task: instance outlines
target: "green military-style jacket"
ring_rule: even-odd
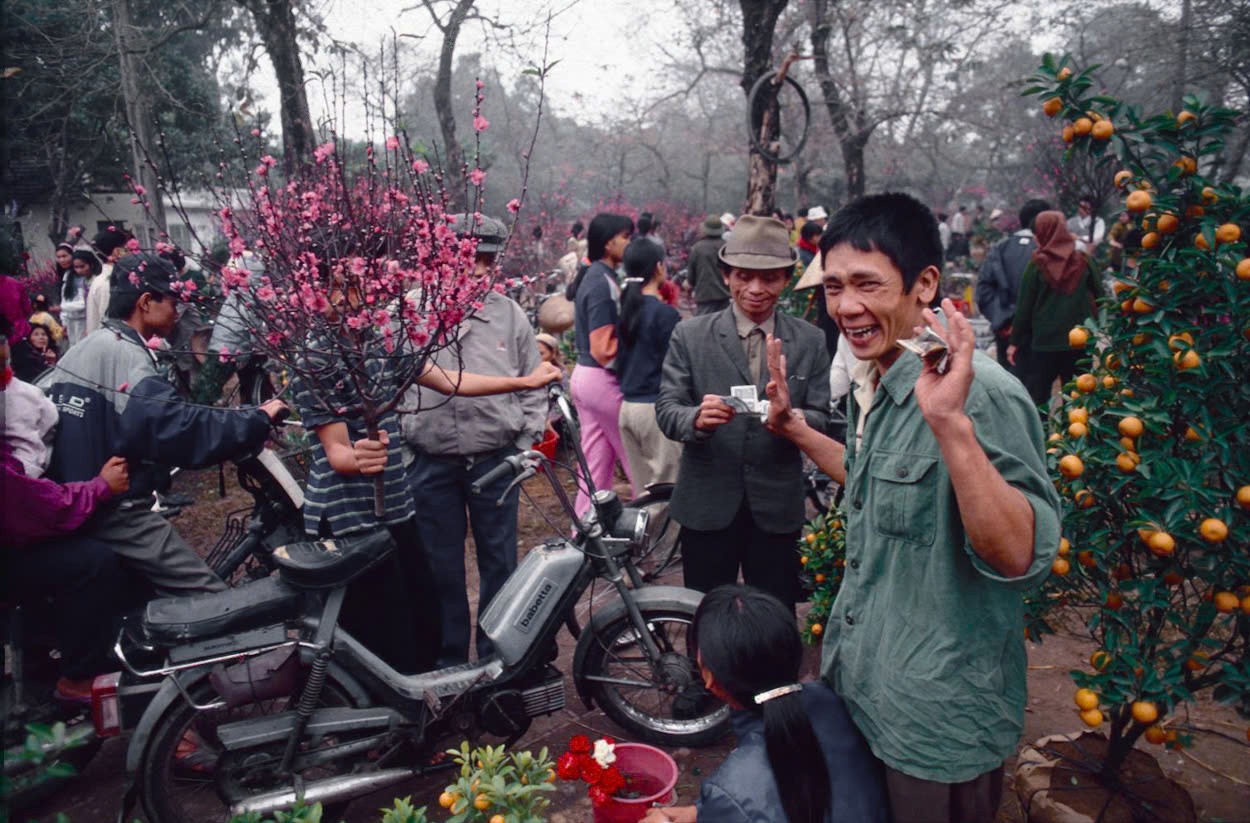
[[[822,672],[845,702],[876,755],[892,768],[918,778],[947,783],[963,782],[998,767],[1015,749],[1022,731],[1027,688],[1022,593],[1045,579],[1056,554],[1060,537],[1059,499],[1046,468],[1040,416],[1020,382],[979,351],[973,361],[975,375],[965,409],[974,424],[977,440],[998,472],[1025,495],[1033,509],[1033,563],[1023,577],[1008,579],[995,572],[974,552],[965,535],[953,487],[936,438],[921,413],[912,390],[921,370],[921,359],[904,352],[880,380],[858,445],[854,436],[861,411],[851,399],[846,456],[847,555],[844,581],[834,604],[825,635]]]

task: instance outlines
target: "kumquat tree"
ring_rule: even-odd
[[[1180,711],[1202,691],[1250,716],[1250,370],[1250,259],[1242,232],[1250,218],[1250,197],[1230,181],[1220,179],[1215,156],[1240,113],[1187,96],[1183,110],[1146,117],[1115,99],[1093,94],[1095,65],[1081,71],[1068,57],[1047,56],[1024,94],[1041,97],[1043,112],[1061,122],[1069,155],[1092,153],[1119,164],[1115,179],[1133,223],[1142,233],[1140,252],[1129,257],[1097,315],[1070,332],[1070,345],[1084,354],[1076,379],[1063,387],[1062,406],[1053,411],[1049,448],[1055,480],[1065,503],[1062,543],[1051,576],[1031,602],[1030,636],[1040,639],[1056,609],[1076,607],[1094,644],[1088,669],[1072,673],[1081,720],[1091,728],[1106,730],[1106,758],[1087,766],[1108,789],[1125,788],[1118,774],[1138,738],[1182,748],[1192,740],[1178,729]]]
[[[818,646],[845,573],[846,558],[844,517],[839,506],[835,506],[828,512],[817,516],[808,522],[798,544],[801,565],[800,578],[801,584],[810,594],[810,608],[801,631],[804,641]]]

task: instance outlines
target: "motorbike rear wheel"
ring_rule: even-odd
[[[280,775],[274,764],[280,759],[285,742],[232,754],[225,751],[214,731],[224,724],[284,711],[296,701],[283,697],[238,707],[198,711],[182,699],[172,705],[153,728],[139,777],[144,809],[150,823],[229,821],[231,805],[250,796],[290,785],[291,775]],[[336,682],[332,674],[324,684],[318,707],[355,707],[350,690]],[[206,678],[187,690],[197,703],[206,704],[218,697]],[[304,783],[341,773],[332,763],[298,772]],[[327,804],[323,811],[325,820],[340,820],[348,802]],[[328,745],[342,741],[314,741]]]
[[[587,655],[582,675],[590,681],[595,703],[633,738],[655,744],[675,747],[708,745],[723,737],[730,729],[728,707],[704,689],[691,642],[694,608],[643,608],[642,614],[649,632],[661,654],[658,668],[649,660],[640,636],[626,614],[614,620],[597,633]]]

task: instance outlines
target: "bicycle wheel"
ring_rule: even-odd
[[[678,568],[681,562],[680,525],[671,516],[669,509],[673,484],[658,484],[625,505],[633,508],[645,510],[649,513],[649,521],[646,545],[635,558],[635,564],[646,582],[651,582]]]
[[[810,104],[804,89],[793,77],[787,75],[781,88],[776,90],[778,109],[777,137],[773,143],[766,145],[760,140],[760,130],[764,115],[768,108],[769,94],[774,88],[773,82],[777,75],[777,71],[770,71],[757,79],[748,95],[747,108],[748,133],[753,147],[768,161],[780,165],[788,164],[794,160],[804,147],[809,133],[811,114]],[[797,120],[802,126],[785,129],[786,122]],[[786,88],[794,91],[793,95],[785,94]]]

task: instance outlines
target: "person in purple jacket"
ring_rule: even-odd
[[[108,545],[72,536],[93,516],[99,505],[129,488],[129,467],[121,457],[110,457],[96,478],[63,484],[29,475],[6,435],[0,448],[0,544],[3,548],[5,599],[11,602],[27,602],[50,597],[63,673],[55,688],[57,698],[77,702],[89,701],[92,677],[108,669],[106,654],[111,645],[115,617],[134,601],[135,586]],[[0,320],[0,397],[12,379],[7,338],[9,323]]]

